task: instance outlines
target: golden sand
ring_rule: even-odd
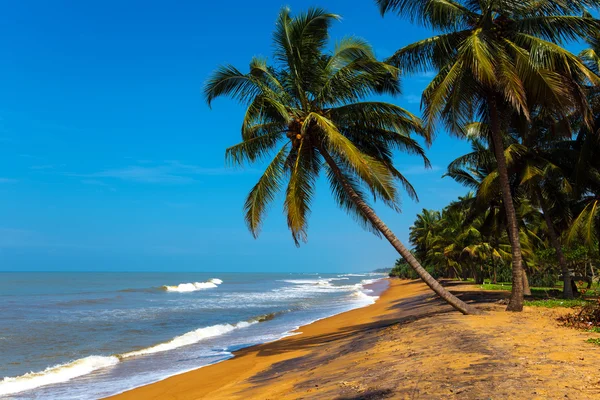
[[[485,293],[460,285],[453,287],[464,300],[476,302],[486,313],[481,316],[464,316],[454,311],[434,297],[423,283],[391,280],[390,286],[374,305],[340,314],[300,328],[300,334],[269,343],[237,351],[232,359],[173,377],[110,398],[119,400],[160,399],[337,399],[341,400],[380,399],[600,399],[600,347],[585,342],[586,338],[599,336],[558,326],[555,320],[560,311],[527,307],[523,313],[508,313],[503,311],[504,306],[494,303],[506,293]]]

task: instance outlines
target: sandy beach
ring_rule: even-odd
[[[422,282],[391,280],[390,286],[373,305],[341,314],[301,327],[298,334],[277,341],[240,350],[229,360],[176,376],[111,397],[117,400],[152,399],[385,399],[589,399],[600,397],[600,375],[596,363],[600,354],[600,348],[584,341],[599,335],[557,326],[556,317],[567,310],[528,308],[522,314],[506,313],[498,302],[508,295],[504,292],[482,292],[471,286],[451,283],[450,288],[464,300],[476,303],[485,313],[480,316],[463,316],[437,300]]]

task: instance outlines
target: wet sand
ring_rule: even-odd
[[[525,307],[524,313],[507,313],[498,301],[507,296],[506,292],[483,292],[474,287],[452,282],[448,287],[465,300],[475,304],[486,313],[480,316],[463,316],[435,298],[422,282],[391,280],[390,286],[373,305],[334,316],[300,328],[301,333],[277,341],[240,350],[229,360],[179,375],[111,397],[118,400],[149,399],[328,399],[350,400],[367,399],[587,399],[600,398],[600,372],[597,365],[600,355],[600,347],[584,342],[588,338],[600,335],[557,326],[555,318],[564,311]]]

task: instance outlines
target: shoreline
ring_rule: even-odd
[[[384,278],[375,282],[365,285],[364,289],[375,290],[376,299],[373,304],[353,309],[327,317],[319,319],[290,331],[283,337],[274,341],[250,346],[233,351],[230,358],[171,376],[156,382],[138,387],[104,398],[108,400],[159,399],[169,398],[176,399],[194,399],[203,398],[210,395],[210,399],[235,397],[234,393],[228,390],[231,385],[237,386],[242,379],[247,378],[249,373],[255,369],[265,370],[277,363],[282,362],[305,351],[292,352],[285,350],[286,346],[293,347],[295,342],[315,339],[315,346],[319,345],[319,336],[332,334],[346,326],[349,321],[355,322],[359,321],[368,322],[386,315],[385,309],[390,307],[392,300],[423,292],[423,287],[419,290],[406,292],[404,296],[399,296],[399,288],[411,282]],[[265,353],[274,353],[261,360]],[[198,385],[194,382],[210,382],[211,383]],[[386,282],[386,287],[377,289],[381,286],[382,282]],[[235,391],[240,390],[236,386]]]
[[[590,338],[597,338],[600,334],[581,331],[559,325],[556,319],[570,310],[526,307],[522,313],[505,312],[500,300],[505,300],[508,293],[484,291],[472,285],[454,281],[446,282],[446,286],[462,299],[485,311],[482,315],[462,315],[440,300],[421,281],[404,281],[389,279],[389,287],[374,304],[325,318],[297,329],[300,333],[275,341],[238,350],[233,358],[181,374],[107,398],[119,400],[150,399],[162,400],[225,399],[295,400],[299,399],[338,400],[421,399],[475,400],[484,398],[545,400],[570,398],[583,399],[600,398],[600,373],[593,361],[600,357],[600,346],[585,342]]]

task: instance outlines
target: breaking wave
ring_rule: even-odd
[[[235,324],[220,324],[197,329],[174,338],[167,342],[162,343],[143,349],[122,354],[107,356],[90,356],[67,363],[56,365],[39,372],[32,372],[16,377],[6,377],[0,380],[0,396],[13,394],[48,385],[65,382],[78,377],[89,374],[97,370],[114,366],[125,359],[167,351],[194,344],[206,339],[222,335],[235,330],[245,328],[261,322],[268,321],[275,318],[276,314],[272,313],[253,318],[247,321],[242,321]]]
[[[177,292],[181,293],[190,292],[207,289],[214,288],[223,283],[222,279],[213,278],[208,281],[204,282],[184,283],[174,286],[169,286],[167,285],[163,286],[163,289],[169,292]]]
[[[169,341],[147,348],[116,356],[120,359],[123,359],[157,353],[172,350],[181,347],[197,343],[205,339],[222,335],[237,329],[248,327],[259,322],[257,319],[252,321],[243,321],[236,324],[221,324],[198,329],[176,337]]]
[[[32,372],[16,377],[6,377],[0,381],[0,396],[12,394],[36,388],[42,386],[64,382],[68,381],[77,377],[89,374],[99,369],[113,366],[119,363],[119,358],[116,356],[89,356],[64,364],[62,364],[47,368],[43,371],[39,372]]]

